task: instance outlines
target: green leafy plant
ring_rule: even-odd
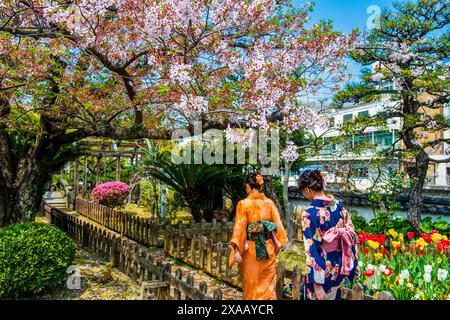
[[[213,165],[201,164],[176,164],[171,161],[170,154],[166,153],[157,153],[156,155],[147,158],[144,162],[143,174],[153,178],[168,186],[170,188],[181,194],[186,204],[189,208],[194,220],[199,221],[203,218],[211,221],[213,217],[212,213],[216,206],[216,199],[221,198],[222,190],[224,183],[229,179],[238,175],[242,175],[242,172],[232,166]]]
[[[0,229],[0,298],[18,298],[37,294],[45,290],[56,288],[62,285],[68,276],[67,269],[73,262],[75,257],[75,244],[68,236],[61,231],[51,226],[31,222],[33,223],[16,224]]]

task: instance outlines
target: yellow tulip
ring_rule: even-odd
[[[393,229],[389,229],[388,232],[394,239],[398,236],[398,233]]]
[[[421,236],[416,242],[416,246],[417,246],[421,249],[419,250],[423,250],[428,244]]]
[[[376,260],[380,260],[381,259],[383,255],[380,253],[375,253],[374,256]]]
[[[399,242],[403,242],[404,238],[404,236],[401,232],[399,235],[398,233],[398,240]]]
[[[434,233],[431,237],[432,241],[437,244],[438,243],[441,241],[442,237],[443,236],[438,233]]]
[[[397,248],[401,246],[401,243],[398,241],[392,241],[392,245],[397,251]]]
[[[368,240],[367,242],[370,247],[374,249],[377,249],[379,247],[379,243],[371,240]]]

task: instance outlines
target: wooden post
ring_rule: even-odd
[[[196,260],[196,250],[195,252],[196,243],[197,243],[195,234],[193,234],[191,239],[190,256],[191,261],[193,266],[195,266],[197,265]]]
[[[279,261],[276,267],[276,278],[277,276],[276,285],[276,292],[277,298],[278,300],[282,300],[283,296],[283,292],[285,276],[285,266],[284,261]]]
[[[184,241],[183,235],[183,231],[182,230],[178,230],[177,248],[176,257],[181,260],[182,258],[182,252]]]
[[[295,300],[300,300],[300,292],[301,274],[300,269],[298,265],[297,264],[294,268],[293,273],[293,277],[292,282],[293,280],[292,293],[292,299]]]
[[[228,259],[231,251],[231,247],[229,245],[227,248],[226,254],[227,252],[227,260],[226,265],[225,278],[227,281],[231,281],[232,280],[231,278],[232,268],[229,263]]]
[[[181,300],[181,291],[180,291],[176,288],[174,288],[174,300]],[[181,282],[182,278],[182,270],[178,268],[175,273],[175,278]]]
[[[394,300],[393,296],[391,295],[392,294],[386,291],[383,291],[378,294],[377,300]]]
[[[188,285],[193,287],[194,285],[194,272],[190,272],[186,280],[186,282]],[[186,295],[186,300],[192,300],[191,297],[187,296]]]
[[[207,239],[205,243],[206,247],[206,272],[210,273],[211,275],[212,271],[212,265],[213,247],[213,242],[211,239]]]
[[[360,283],[356,283],[352,288],[352,299],[350,300],[364,300],[364,293],[362,285]]]
[[[222,253],[223,247],[222,242],[218,242],[216,245],[216,253],[217,251],[216,259],[216,263],[215,276],[219,277],[221,276],[222,262]]]
[[[199,289],[202,294],[206,295],[207,293],[207,283],[204,281],[202,281],[199,285]]]
[[[118,238],[115,236],[113,236],[111,249],[110,262],[111,262],[112,268],[116,268],[118,265],[118,254],[119,256],[118,247]]]
[[[222,292],[219,288],[215,290],[214,289],[213,298],[215,300],[222,300]]]
[[[199,254],[200,252],[199,261],[199,266],[198,266],[200,270],[204,270],[205,256],[205,251],[206,239],[205,237],[201,237],[201,239],[199,239],[200,244],[199,247]]]
[[[189,248],[189,244],[188,235],[186,231],[183,231],[183,261],[187,263],[188,261]]]

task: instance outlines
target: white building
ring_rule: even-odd
[[[306,161],[306,166],[297,172],[293,172],[290,181],[290,186],[296,186],[298,175],[301,171],[311,169],[318,169],[324,171],[327,175],[327,182],[338,183],[343,180],[337,177],[335,173],[340,170],[340,166],[352,166],[351,171],[351,180],[356,189],[363,191],[372,185],[372,180],[373,174],[368,167],[368,165],[375,154],[373,150],[368,149],[368,151],[356,155],[344,150],[344,145],[332,144],[329,140],[342,134],[337,128],[342,124],[357,117],[370,116],[385,112],[396,103],[386,99],[382,100],[377,102],[346,106],[330,114],[331,128],[326,131],[316,132],[316,134],[322,136],[327,146],[316,155],[308,157]],[[366,128],[363,133],[350,136],[345,142],[353,147],[357,143],[368,142],[376,146],[377,151],[392,147],[394,142],[398,147],[400,144],[398,132],[402,127],[402,118],[393,118],[388,121],[387,126],[383,128],[371,127]],[[430,167],[424,188],[441,189],[445,189],[450,187],[450,163],[442,163],[440,164],[430,164]],[[435,159],[444,159],[450,155],[450,144],[445,144],[442,152],[439,152],[429,156]],[[395,170],[403,167],[404,163],[394,161],[394,166],[390,168],[385,168],[388,170]],[[444,109],[447,118],[450,112],[450,106]],[[450,131],[446,131],[443,137],[450,138]]]

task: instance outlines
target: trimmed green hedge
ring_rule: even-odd
[[[59,287],[63,285],[68,276],[67,269],[74,261],[76,247],[73,241],[63,232],[53,227],[48,225],[31,222],[11,225],[4,228],[0,229],[0,298],[18,298],[37,294],[47,289],[51,289]]]

